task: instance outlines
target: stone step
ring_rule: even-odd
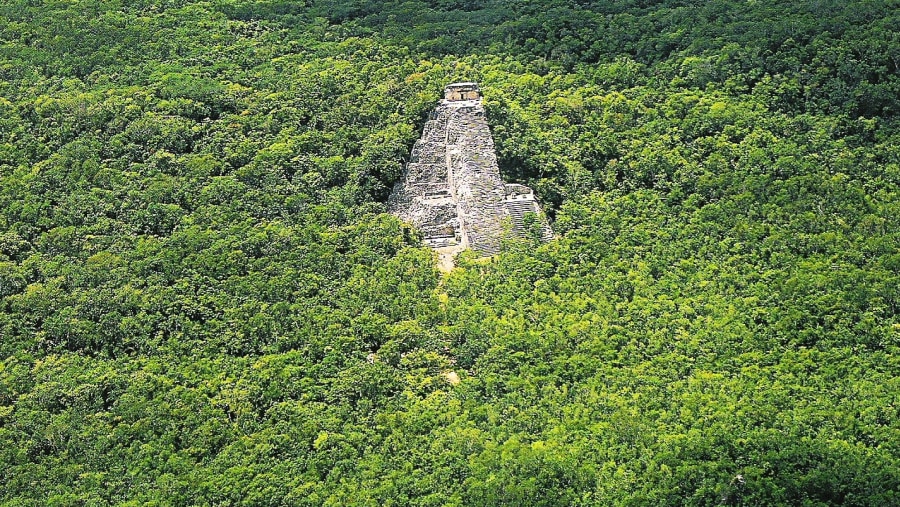
[[[411,153],[409,162],[414,163],[437,164],[446,164],[446,160],[445,149],[443,145],[433,144],[429,144],[424,147],[421,147]]]
[[[408,186],[425,184],[440,183],[447,184],[447,166],[443,164],[408,163],[405,183]]]
[[[426,139],[437,136],[446,128],[446,120],[442,121],[439,119],[435,119],[433,120],[429,120],[425,123],[421,137],[421,139]]]
[[[525,233],[524,217],[526,213],[534,213],[540,216],[540,208],[536,201],[532,200],[520,200],[516,201],[506,201],[506,208],[510,215],[513,225],[514,231],[522,237]],[[542,220],[541,228],[542,234],[542,239],[549,240],[552,236],[552,232],[546,222]]]

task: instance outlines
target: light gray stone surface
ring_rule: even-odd
[[[388,202],[389,211],[420,229],[427,245],[444,252],[470,248],[482,255],[492,255],[499,252],[501,240],[506,231],[521,238],[530,234],[527,213],[536,213],[536,231],[545,242],[553,236],[531,189],[520,184],[505,184],[500,177],[493,141],[477,87],[474,83],[459,83],[448,86],[442,99],[426,123],[421,137],[414,145],[402,179],[395,186]]]

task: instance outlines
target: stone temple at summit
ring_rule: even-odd
[[[533,229],[546,241],[553,235],[530,188],[517,184],[505,184],[501,179],[492,137],[486,119],[479,88],[476,83],[455,83],[445,87],[444,96],[427,121],[421,137],[414,145],[402,180],[396,184],[388,202],[389,211],[415,226],[422,232],[426,244],[446,255],[470,248],[484,256],[498,253],[504,233],[524,238]]]

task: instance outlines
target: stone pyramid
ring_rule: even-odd
[[[487,123],[479,89],[476,83],[454,83],[445,88],[445,97],[430,115],[421,137],[414,145],[402,179],[395,186],[388,202],[389,211],[420,229],[427,245],[449,255],[470,247],[484,257],[498,253],[506,229],[514,235],[524,236],[527,229],[525,215],[535,213],[539,219],[542,239],[547,240],[552,237],[552,232],[544,217],[531,189],[522,185],[504,183],[501,179],[492,137]]]

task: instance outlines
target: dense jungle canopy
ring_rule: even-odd
[[[200,505],[295,506],[900,506],[900,3],[896,0],[387,0],[4,0],[0,5],[0,506]],[[463,254],[451,274],[440,274],[417,232],[385,212],[385,200],[445,83],[479,81],[505,179],[530,185],[544,204],[558,237],[545,244],[509,239],[502,254],[487,261]]]

